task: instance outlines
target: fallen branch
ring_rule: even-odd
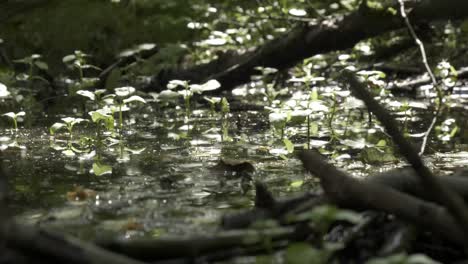
[[[130,241],[99,241],[98,244],[108,249],[137,259],[149,261],[182,258],[194,259],[206,255],[222,254],[235,249],[253,249],[258,250],[263,249],[263,253],[268,250],[268,242],[276,243],[280,241],[292,241],[296,240],[297,234],[294,227],[280,227],[271,229],[257,230],[240,230],[224,232],[207,236],[197,236],[185,238],[142,239]]]
[[[302,151],[299,156],[304,165],[305,169],[320,179],[321,184],[327,196],[331,200],[336,204],[343,207],[355,209],[371,209],[381,211],[392,214],[414,224],[425,228],[456,244],[464,246],[466,241],[464,236],[453,217],[444,208],[432,203],[408,195],[386,186],[369,182],[356,180],[342,171],[327,163],[325,159],[315,151],[311,150]]]
[[[313,55],[351,48],[360,41],[372,37],[394,30],[404,28],[404,24],[400,17],[392,14],[385,9],[379,10],[363,7],[340,19],[330,17],[318,24],[312,25],[299,25],[286,34],[279,37],[252,51],[241,54],[234,52],[227,57],[223,56],[219,59],[206,64],[180,69],[168,69],[153,77],[152,84],[146,89],[159,90],[164,88],[167,82],[173,79],[191,80],[195,83],[201,83],[210,79],[216,79],[223,85],[216,91],[226,91],[246,82],[250,81],[250,76],[256,73],[254,68],[257,66],[272,67],[282,70],[286,69]],[[468,2],[459,0],[429,0],[425,1],[409,1],[404,4],[413,10],[409,15],[413,23],[417,24],[423,21],[433,21],[449,19],[460,19],[468,16]],[[394,10],[398,10],[398,5],[393,5]]]

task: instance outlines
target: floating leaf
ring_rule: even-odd
[[[95,162],[94,162],[92,166],[93,172],[96,176],[99,176],[107,174],[111,174],[112,172],[112,167],[108,165],[102,164],[101,162],[97,161]]]
[[[62,152],[65,156],[70,157],[76,156],[75,155],[75,153],[70,149],[65,149],[67,150],[63,150]]]
[[[133,154],[140,154],[147,148],[145,147],[138,149],[132,149],[125,147],[125,151],[127,151]]]

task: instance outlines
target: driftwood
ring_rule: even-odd
[[[282,70],[286,69],[313,55],[350,48],[360,41],[372,37],[394,30],[405,28],[403,20],[397,15],[393,15],[385,9],[381,10],[370,9],[364,4],[360,9],[341,18],[331,17],[316,25],[306,25],[302,24],[294,28],[289,32],[252,51],[241,54],[233,52],[209,63],[197,66],[180,69],[167,69],[154,76],[152,84],[146,89],[151,90],[161,90],[169,80],[180,79],[190,80],[196,83],[200,83],[213,78],[218,80],[222,85],[220,91],[225,91],[249,81],[251,75],[256,73],[255,66],[273,67]],[[459,0],[429,0],[427,1],[409,1],[404,4],[411,10],[409,17],[414,24],[425,23],[429,21],[452,19],[461,19],[468,16],[468,2]],[[393,9],[398,10],[398,2]]]

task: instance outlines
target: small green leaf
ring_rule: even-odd
[[[296,180],[290,183],[290,187],[295,188],[299,188],[303,185],[304,181],[302,180]]]
[[[76,155],[71,149],[65,149],[67,150],[63,150],[62,152],[65,156],[69,157],[72,157]]]
[[[49,130],[51,135],[54,135],[56,131],[62,128],[66,127],[66,124],[62,123],[54,123],[50,128]]]
[[[94,162],[92,166],[94,174],[97,176],[99,176],[107,174],[111,174],[112,172],[112,167],[108,165],[102,164],[101,162],[97,161],[95,162]]]
[[[286,149],[289,153],[293,153],[294,151],[294,145],[289,139],[285,138],[283,140],[284,146],[285,144]]]
[[[230,112],[230,106],[228,101],[224,96],[221,100],[221,112],[225,114]]]
[[[386,140],[382,139],[381,140],[380,139],[376,145],[376,147],[386,147],[387,145],[387,144]]]
[[[66,64],[69,64],[76,59],[76,56],[72,54],[70,55],[66,55],[68,56],[63,57],[62,62]]]
[[[48,70],[48,66],[47,63],[46,63],[42,61],[36,61],[33,63],[37,66],[36,67],[42,70],[46,71]]]

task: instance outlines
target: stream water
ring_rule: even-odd
[[[212,118],[208,110],[196,110],[188,123],[176,114],[155,114],[153,106],[149,105],[134,116],[127,116],[123,134],[121,140],[105,141],[99,146],[91,146],[79,137],[83,135],[94,135],[94,131],[83,126],[77,125],[72,140],[65,132],[51,137],[47,127],[26,128],[15,132],[4,128],[0,141],[3,150],[4,168],[9,179],[11,191],[9,204],[18,222],[38,225],[70,233],[84,239],[92,239],[106,235],[128,238],[145,236],[152,237],[216,232],[221,215],[253,206],[254,193],[251,178],[265,182],[275,196],[280,197],[316,188],[319,184],[309,175],[304,174],[300,162],[291,154],[281,154],[285,149],[277,144],[278,133],[273,133],[268,121],[268,113],[254,111],[232,112],[229,121],[229,133],[234,140],[227,142],[222,142],[219,118]],[[312,147],[325,147],[334,163],[358,177],[404,165],[399,159],[376,160],[374,152],[368,150],[374,147],[358,139],[365,133],[368,141],[378,142],[372,136],[376,127],[369,127],[365,111],[340,109],[334,114],[332,126],[336,129],[331,132],[323,116],[316,116],[311,125],[313,137],[310,143]],[[468,151],[465,134],[459,133],[451,145],[437,143],[434,136],[429,144],[428,162],[433,169],[444,174],[467,165]],[[236,171],[212,169],[222,160],[248,161],[256,170],[247,178]],[[286,133],[297,148],[305,147],[306,141],[304,125],[289,125]],[[421,132],[430,119],[422,117],[409,121],[410,130]],[[331,133],[341,135],[332,148],[324,146],[331,143]],[[463,110],[458,120],[465,120]],[[377,152],[378,156],[383,157],[384,153]],[[97,170],[103,173],[97,177]]]

